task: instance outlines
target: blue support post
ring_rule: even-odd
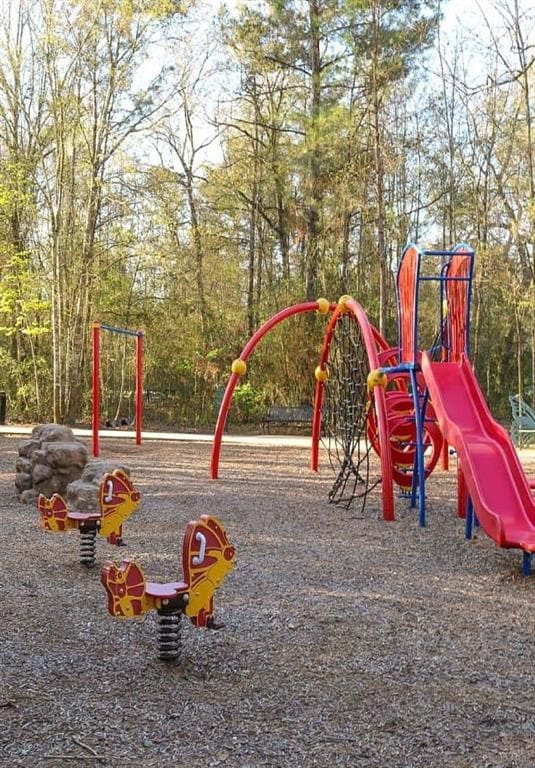
[[[465,521],[465,539],[469,540],[472,539],[473,533],[474,513],[473,504],[471,498],[469,498],[467,504],[466,514]]]
[[[425,470],[423,440],[423,421],[421,412],[415,366],[410,368],[410,377],[414,408],[416,427],[416,437],[417,471],[414,476],[417,476],[419,518],[419,523],[420,527],[425,527],[426,523],[425,490]],[[416,484],[413,481],[413,501],[416,490]],[[423,408],[425,408],[426,399],[424,398]]]
[[[411,491],[409,492],[410,504],[410,508],[413,509],[417,506],[418,490],[418,457],[416,452],[414,459],[413,465],[413,469]]]
[[[522,571],[524,576],[530,576],[532,572],[532,552],[523,551],[523,558]]]

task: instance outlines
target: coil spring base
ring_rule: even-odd
[[[158,637],[158,646],[159,658],[166,661],[172,661],[180,658],[182,648],[181,637],[181,624],[182,612],[179,610],[166,610],[168,611],[158,613],[159,618]]]
[[[96,528],[80,528],[80,560],[81,564],[88,568],[91,568],[95,567],[96,561]]]

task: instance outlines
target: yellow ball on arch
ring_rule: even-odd
[[[330,308],[330,304],[328,300],[322,297],[317,299],[317,309],[318,313],[323,314],[324,314],[328,313]]]
[[[339,311],[343,313],[348,311],[347,305],[346,304],[348,300],[352,298],[350,295],[344,295],[339,298],[338,303],[338,307]]]
[[[245,361],[237,357],[232,363],[231,368],[232,373],[240,376],[245,374],[247,370],[247,365]]]
[[[322,382],[326,381],[328,379],[329,375],[327,370],[318,365],[315,370],[315,377],[317,381]]]
[[[377,386],[384,388],[387,386],[388,381],[386,373],[385,373],[379,369],[374,370],[370,371],[367,377],[367,385],[370,390]]]

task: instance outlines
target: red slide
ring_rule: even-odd
[[[527,552],[535,552],[535,502],[528,482],[508,434],[492,417],[469,361],[465,358],[459,363],[433,363],[425,351],[422,360],[422,369],[441,430],[447,442],[456,449],[469,493],[481,527],[500,547],[519,548]]]

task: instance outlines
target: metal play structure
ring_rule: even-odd
[[[137,445],[141,445],[143,409],[143,332],[139,330],[134,331],[127,329],[115,327],[107,324],[95,322],[92,327],[92,358],[93,362],[92,371],[92,450],[94,458],[99,456],[99,436],[101,413],[101,332],[104,331],[113,334],[135,338],[135,441]]]
[[[363,506],[377,482],[371,479],[369,470],[371,450],[379,456],[383,519],[395,520],[394,489],[395,485],[418,511],[419,526],[426,526],[426,480],[438,463],[447,468],[449,444],[457,453],[458,514],[466,519],[465,533],[469,539],[474,521],[501,547],[522,549],[524,573],[530,572],[532,554],[535,550],[535,500],[507,432],[492,419],[469,360],[470,312],[475,253],[464,243],[450,250],[430,250],[409,243],[401,257],[397,273],[398,345],[390,346],[370,322],[362,306],[351,296],[343,296],[335,305],[324,299],[295,305],[276,314],[252,335],[233,367],[221,404],[212,447],[211,478],[218,478],[222,438],[233,393],[239,378],[247,371],[247,361],[261,339],[276,325],[294,314],[315,311],[329,316],[320,359],[316,368],[310,467],[318,470],[320,442],[325,444],[336,476],[328,499],[346,507],[359,498]]]

